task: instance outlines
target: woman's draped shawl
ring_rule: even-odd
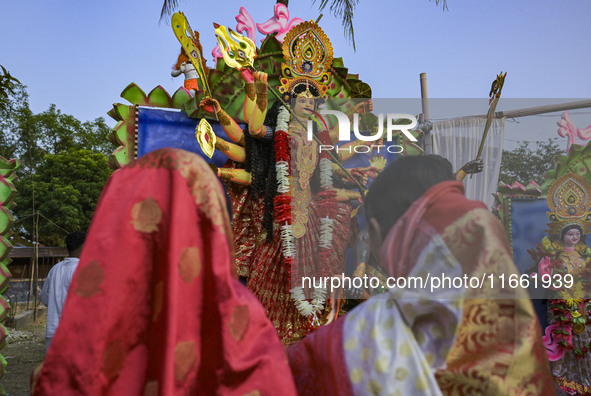
[[[34,388],[34,395],[254,395],[295,394],[295,388],[282,346],[260,303],[236,278],[232,237],[224,195],[219,181],[205,162],[196,155],[180,150],[162,149],[149,154],[116,172],[107,184],[97,207],[77,271],[74,275],[60,324]]]
[[[493,289],[485,281],[500,274],[507,276],[517,273],[502,226],[485,208],[481,202],[466,200],[461,182],[450,181],[435,185],[410,207],[390,231],[382,246],[381,261],[390,279],[404,278],[407,282],[407,289],[394,288],[363,303],[339,321],[320,329],[288,350],[290,362],[300,394],[379,395],[554,395],[554,386],[538,323],[526,290],[502,288],[497,281]],[[438,284],[434,278],[463,278],[476,279],[482,284],[480,288],[463,288],[464,284]],[[410,288],[411,278],[422,279],[424,287]]]

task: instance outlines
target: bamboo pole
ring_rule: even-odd
[[[427,83],[427,78],[426,73],[421,73],[420,76],[421,98],[422,106],[422,113],[420,116],[420,123],[423,124],[429,123],[430,115],[428,96]],[[423,132],[424,144],[424,149],[426,154],[432,154],[432,140],[431,131],[429,128]]]
[[[34,322],[36,322],[37,318],[38,293],[38,280],[39,266],[38,259],[39,261],[38,252],[38,238],[39,216],[39,211],[37,211],[36,219],[35,232],[35,254],[34,271],[35,275],[33,281],[33,291],[34,295],[33,302],[34,300],[33,314]]]
[[[539,106],[513,110],[495,112],[493,118],[501,118],[505,117],[510,118],[517,118],[522,117],[542,114],[584,108],[591,108],[591,98],[579,101],[571,102],[559,104]],[[470,118],[486,118],[488,114],[482,114],[480,115],[465,116],[453,118],[455,120]]]
[[[33,265],[34,259],[35,258],[31,257],[30,262],[31,269],[31,273],[29,279],[29,289],[27,295],[27,300],[26,309],[24,310],[28,311],[32,293],[33,273],[34,263]]]
[[[552,112],[563,111],[582,108],[587,108],[591,107],[591,99],[588,99],[579,101],[560,104],[540,106],[534,107],[515,110],[504,111],[496,112],[494,117],[500,118],[504,117],[511,118],[515,118],[534,115],[548,113]]]
[[[34,263],[34,259],[33,257],[30,261],[31,265],[31,272],[29,284],[29,291],[27,297],[27,302],[26,309],[28,312],[29,308],[29,303],[31,299],[31,296],[33,292],[33,285],[34,267],[35,267]],[[33,183],[32,194],[32,198],[33,216],[32,214],[33,222],[33,233],[34,231],[36,226],[35,205],[35,183]],[[34,245],[36,242],[36,240],[34,236]],[[36,250],[36,246],[34,246],[35,251]]]

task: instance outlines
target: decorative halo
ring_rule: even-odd
[[[569,172],[553,182],[549,188],[547,196],[547,200],[550,211],[548,214],[549,223],[547,232],[554,240],[558,240],[562,229],[567,226],[574,224],[580,226],[584,234],[589,234],[591,231],[591,211],[589,211],[591,204],[591,185],[582,177],[576,174]]]
[[[320,97],[326,98],[331,74],[331,69],[333,58],[333,50],[331,44],[326,35],[318,25],[312,21],[308,21],[297,25],[288,32],[284,39],[282,48],[285,61],[281,66],[282,72],[281,85],[278,89],[282,94],[287,93],[293,93],[293,89],[304,81],[315,86],[320,94]]]

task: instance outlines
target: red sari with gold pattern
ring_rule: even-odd
[[[287,350],[299,395],[362,395],[371,394],[424,395],[555,395],[555,389],[547,357],[540,335],[540,327],[526,290],[517,289],[495,290],[485,287],[476,290],[435,288],[430,294],[420,289],[392,289],[359,305],[345,317],[318,330]],[[381,262],[388,275],[395,278],[415,276],[473,276],[479,278],[491,274],[517,274],[502,226],[486,209],[481,202],[465,199],[461,182],[447,181],[433,186],[410,207],[391,229],[382,246]]]
[[[296,394],[282,346],[260,303],[236,278],[232,236],[223,193],[219,181],[202,159],[196,155],[180,150],[163,149],[148,154],[113,174],[101,196],[65,306],[59,327],[33,389],[35,395],[250,395]]]
[[[273,234],[271,242],[266,242],[267,232],[262,221],[265,209],[264,198],[252,200],[248,197],[248,188],[234,185],[228,186],[233,202],[233,223],[239,275],[248,277],[247,286],[263,304],[283,343],[290,344],[302,338],[312,329],[313,318],[304,316],[298,310],[290,292],[293,287],[301,285],[301,276],[319,276],[318,268],[321,263],[329,273],[319,275],[338,275],[344,272],[345,253],[352,240],[350,205],[327,200],[324,194],[315,194],[311,191],[310,180],[319,163],[317,143],[311,141],[307,155],[299,150],[302,139],[291,138],[292,161],[292,215],[295,229],[299,228],[299,232],[294,231],[297,258],[294,262],[294,268],[299,267],[297,274],[292,274],[292,270],[282,254],[281,226],[275,221],[273,225]],[[321,254],[320,243],[320,219],[326,216],[326,205],[330,208],[333,223],[331,247]]]

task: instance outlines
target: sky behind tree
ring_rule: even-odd
[[[448,12],[426,0],[363,1],[357,7],[354,18],[357,51],[345,40],[340,20],[326,11],[319,24],[330,38],[336,57],[342,57],[349,70],[371,85],[374,98],[420,98],[419,74],[427,72],[429,96],[433,98],[486,98],[495,75],[502,70],[508,72],[502,96],[508,98],[589,98],[591,91],[591,49],[589,45],[591,2],[570,0],[498,0],[448,0]],[[54,2],[27,0],[14,1],[0,0],[0,62],[28,88],[32,111],[43,112],[53,103],[62,111],[84,121],[106,116],[113,102],[124,102],[118,95],[131,82],[136,82],[146,93],[159,84],[172,94],[182,83],[182,77],[172,78],[170,72],[180,48],[167,19],[159,22],[162,1],[152,0],[107,0],[96,2],[69,0]],[[194,30],[199,30],[208,66],[213,67],[211,51],[216,44],[212,21],[235,29],[235,17],[243,4],[258,24],[273,16],[274,0],[246,1],[229,0],[219,1],[183,0],[179,5]],[[530,117],[536,126],[527,126],[528,121],[522,118],[516,130],[508,123],[506,141],[539,140],[555,136],[560,113],[542,117]],[[289,18],[316,19],[319,13],[312,1],[291,0]],[[579,129],[591,124],[591,109],[570,112]],[[509,110],[501,100],[497,110]],[[437,108],[431,108],[434,117],[438,117]],[[257,33],[258,45],[263,36]],[[486,107],[476,114],[487,113]]]

